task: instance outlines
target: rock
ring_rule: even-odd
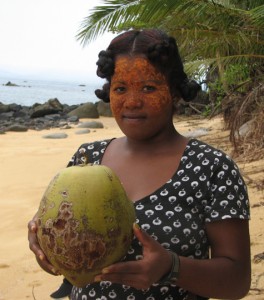
[[[0,119],[3,120],[7,120],[13,117],[14,116],[14,112],[12,111],[7,111],[9,112],[4,112],[0,114]]]
[[[48,120],[53,121],[57,121],[61,119],[61,115],[59,114],[51,114],[49,115],[45,115],[44,117]]]
[[[57,98],[55,98],[47,101],[46,103],[37,105],[33,107],[32,111],[30,116],[31,118],[42,117],[46,115],[56,114],[62,111],[63,107]]]
[[[5,84],[3,85],[6,86],[20,86],[9,81]]]
[[[67,114],[80,106],[81,105],[73,105],[63,104],[63,111],[66,115]]]
[[[103,102],[105,101],[100,101],[96,103],[98,112],[100,116],[111,117],[113,116],[112,113],[110,106],[110,104],[108,103]]]
[[[40,130],[53,128],[57,128],[66,129],[70,128],[72,124],[77,125],[79,124],[79,116],[73,113],[70,117],[67,112],[70,108],[74,108],[71,112],[79,107],[81,111],[84,111],[90,107],[93,112],[95,109],[95,114],[86,114],[85,117],[89,115],[92,116],[98,116],[99,119],[97,108],[102,104],[98,106],[92,103],[71,106],[67,105],[61,105],[57,98],[48,100],[45,104],[36,103],[31,106],[24,106],[18,105],[14,103],[10,104],[4,104],[0,102],[0,128],[5,132],[12,125],[17,125],[19,124],[32,130]],[[81,128],[103,128],[103,124],[100,122],[88,122],[81,126]],[[79,115],[84,116],[81,112]],[[19,131],[22,131],[20,127]]]
[[[254,124],[253,119],[245,123],[240,127],[238,132],[240,137],[244,137],[248,135],[253,129],[254,131]],[[238,135],[236,131],[235,133],[235,137],[238,138]]]
[[[68,126],[68,122],[64,120],[60,120],[58,124],[59,124],[59,127]]]
[[[0,114],[3,113],[5,113],[11,111],[10,106],[5,104],[0,103]]]
[[[49,134],[42,136],[43,138],[48,139],[63,139],[68,137],[69,136],[65,133],[52,133],[50,134]]]
[[[72,127],[70,125],[66,124],[65,125],[61,125],[59,126],[61,130],[62,129],[71,129]]]
[[[28,119],[30,118],[29,113],[29,109],[27,108],[23,108],[25,107],[21,108],[20,110],[14,112],[14,117],[25,118],[23,119]]]
[[[254,255],[253,262],[255,263],[259,263],[264,260],[264,252]]]
[[[5,130],[8,131],[22,132],[26,132],[28,129],[26,126],[18,124],[15,124],[10,126]]]
[[[83,122],[78,125],[78,128],[104,128],[103,124],[101,122],[95,121],[86,121],[88,122]]]
[[[99,113],[98,113],[96,105],[93,103],[89,102],[87,103],[82,105],[72,111],[68,113],[68,116],[76,116],[79,118],[99,118]]]
[[[22,106],[15,103],[10,104],[8,105],[10,110],[16,112],[20,111],[22,108]]]
[[[198,128],[196,129],[182,134],[186,137],[189,138],[195,138],[201,136],[207,135],[210,130],[209,128]]]
[[[78,134],[86,134],[90,133],[90,130],[88,129],[82,129],[84,130],[79,130],[74,133]]]
[[[79,117],[74,115],[67,118],[67,120],[68,122],[75,123],[79,121]]]

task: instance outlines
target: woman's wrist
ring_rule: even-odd
[[[176,284],[179,277],[180,265],[180,261],[179,256],[175,253],[171,251],[168,251],[171,253],[172,259],[172,263],[170,271],[161,278],[158,283],[161,284],[167,285]]]

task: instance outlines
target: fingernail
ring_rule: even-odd
[[[44,260],[44,256],[41,254],[40,253],[39,258],[42,262]]]
[[[134,228],[134,229],[139,230],[141,230],[140,226],[136,223],[133,224]]]
[[[102,270],[102,274],[105,274],[109,273],[109,269],[107,268],[105,268]]]
[[[51,269],[52,273],[53,273],[57,275],[61,275],[59,274],[61,273],[54,268]]]
[[[94,277],[94,282],[98,282],[102,281],[101,277],[102,276],[98,275]]]

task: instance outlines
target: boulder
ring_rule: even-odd
[[[100,101],[96,103],[98,112],[100,116],[111,117],[113,116],[112,113],[110,106],[110,104],[108,103],[103,102],[105,101]]]
[[[79,118],[99,118],[99,113],[98,113],[96,105],[94,103],[88,102],[88,103],[80,105],[80,106],[73,110],[68,113],[68,116],[76,116]]]
[[[13,124],[15,125],[12,125],[8,127],[7,127],[6,131],[10,131],[21,132],[26,132],[28,129],[26,126],[18,124]]]
[[[104,128],[104,126],[101,122],[95,121],[86,121],[88,122],[83,122],[78,125],[78,128]]]
[[[0,113],[5,113],[11,111],[10,106],[6,104],[0,103]]]
[[[45,104],[40,104],[33,106],[32,111],[30,116],[31,118],[42,117],[46,115],[55,114],[57,114],[63,110],[63,105],[59,102],[60,101],[56,98],[48,100]]]

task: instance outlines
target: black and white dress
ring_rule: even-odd
[[[209,242],[205,230],[205,223],[232,218],[249,219],[249,203],[246,186],[235,163],[224,153],[196,139],[191,139],[188,143],[173,177],[162,186],[151,194],[134,203],[138,225],[161,244],[164,248],[169,249],[182,256],[198,259],[204,259],[209,258]],[[89,284],[84,288],[73,287],[71,299],[76,300],[96,299],[104,300],[108,299],[125,300],[171,300],[175,299],[180,300],[187,299],[188,291],[173,285],[164,285],[154,284],[147,290],[139,290],[126,286],[103,281],[98,283]],[[93,143],[83,144],[71,159],[68,166],[79,164],[88,160],[90,164],[100,164],[106,148],[112,140],[106,140]],[[142,248],[135,238],[125,260],[138,260],[142,258]]]

